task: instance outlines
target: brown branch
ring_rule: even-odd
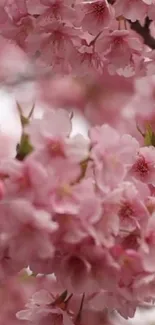
[[[151,22],[147,17],[146,20],[146,21],[144,26],[140,26],[142,25],[138,22],[140,21],[133,22],[129,21],[131,29],[138,33],[143,39],[144,40],[144,44],[145,44],[151,48],[151,49],[155,49],[155,40],[150,34],[149,26]]]

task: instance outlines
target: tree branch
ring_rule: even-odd
[[[144,40],[144,44],[145,44],[151,48],[151,49],[155,49],[155,40],[150,34],[149,26],[151,22],[149,19],[150,18],[146,18],[145,24],[146,25],[142,26],[141,25],[138,21],[134,22],[129,21],[130,25],[132,30],[136,31],[143,39]]]

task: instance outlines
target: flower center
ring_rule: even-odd
[[[128,203],[123,203],[119,211],[119,214],[120,218],[124,219],[128,219],[129,218],[133,215],[133,211],[131,207]]]
[[[69,184],[65,184],[61,186],[59,190],[60,197],[61,195],[62,197],[65,196],[71,196],[72,192],[72,189],[70,185]]]
[[[114,45],[120,46],[123,42],[122,38],[120,37],[115,37],[113,40]]]
[[[147,174],[148,174],[149,171],[148,164],[145,160],[144,157],[140,156],[134,166],[134,171],[140,174],[141,177],[143,177]]]
[[[65,156],[64,151],[63,144],[59,141],[55,140],[57,141],[49,141],[48,148],[48,149],[52,156],[56,156],[63,157]]]
[[[96,2],[98,3],[94,3],[93,6],[93,11],[95,14],[95,15],[99,16],[103,15],[103,14],[105,10],[105,4],[101,2]]]

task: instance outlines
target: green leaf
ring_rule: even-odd
[[[29,140],[29,138],[27,134],[23,133],[23,135],[22,135],[20,144],[17,147],[17,153],[16,157],[18,160],[22,160],[29,154],[33,151],[33,148]]]
[[[145,146],[154,146],[155,148],[155,134],[152,130],[151,126],[148,124],[146,130],[145,134],[144,141]]]
[[[35,108],[35,102],[33,105],[29,113],[28,117],[25,117],[22,112],[22,109],[19,103],[17,102],[16,101],[18,111],[19,113],[20,118],[21,122],[23,128],[29,124],[30,120],[30,118],[31,118]]]

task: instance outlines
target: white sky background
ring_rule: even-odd
[[[21,131],[19,122],[20,122],[19,118],[17,114],[15,103],[15,102],[12,95],[8,96],[7,95],[3,90],[0,90],[0,136],[3,141],[1,141],[0,148],[0,157],[4,156],[3,155],[3,151],[4,149],[7,157],[7,153],[10,155],[14,155],[16,143],[17,143],[20,137]]]
[[[21,132],[20,121],[18,113],[16,107],[16,102],[14,97],[11,93],[7,94],[4,90],[0,90],[0,136],[2,140],[0,146],[0,157],[4,156],[4,153],[8,157],[8,154],[13,157],[15,155],[16,145],[20,138]],[[155,325],[155,309],[147,309],[141,312],[138,309],[135,316],[135,318],[129,321],[130,325]],[[72,134],[74,135],[81,132],[84,136],[87,136],[88,125],[87,124],[80,115],[76,115],[73,119],[73,129]],[[120,324],[126,324],[129,322],[124,320],[120,319]]]

